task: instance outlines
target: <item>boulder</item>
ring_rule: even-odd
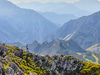
[[[15,54],[16,56],[21,57],[23,56],[23,49],[18,49],[16,53]]]
[[[1,68],[0,69],[0,75],[3,75],[3,72]]]
[[[14,71],[14,74],[19,75],[24,75],[24,74],[18,67],[15,63],[10,63],[9,67],[10,66]]]
[[[12,62],[11,61],[11,60],[9,56],[5,56],[6,61]]]
[[[11,67],[7,67],[5,70],[5,75],[14,75],[14,71]]]
[[[5,45],[0,44],[0,56],[5,57],[6,55],[6,51],[8,51],[8,50],[5,46]]]
[[[3,75],[3,70],[4,66],[0,61],[0,75]]]
[[[0,62],[0,68],[3,69],[4,68],[4,64]]]
[[[35,73],[31,73],[31,71],[29,75],[37,75]]]

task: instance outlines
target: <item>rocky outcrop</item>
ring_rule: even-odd
[[[23,49],[18,49],[16,53],[15,54],[16,56],[21,57],[23,56]]]
[[[24,75],[24,73],[20,70],[22,69],[19,69],[17,65],[14,63],[10,63],[9,67],[10,66],[14,71],[14,74],[19,75]]]
[[[23,50],[21,51],[21,49],[15,46],[10,46],[6,45],[5,47],[7,47],[8,51],[4,51],[7,53],[5,57],[0,56],[0,75],[92,75],[90,74],[94,75],[98,75],[99,72],[100,74],[100,65],[96,64],[88,63],[86,63],[73,56],[67,55],[40,55],[28,52],[27,54],[27,52]],[[1,48],[4,47],[1,43]],[[22,56],[20,55],[21,53],[22,52],[23,52]],[[17,55],[16,53],[19,51],[19,52]]]
[[[6,57],[6,51],[8,51],[8,50],[5,46],[5,44],[0,44],[0,56],[4,57],[5,55]]]
[[[10,63],[6,60],[7,59],[0,56],[0,60],[1,58],[0,63],[0,75],[24,75],[24,72],[14,63],[12,63],[8,64]],[[5,64],[4,65],[4,63],[5,63]],[[5,65],[6,64],[8,65]]]
[[[7,53],[6,53],[8,50],[5,45],[6,44],[0,44],[0,75],[24,75],[24,72],[14,63],[9,63],[12,62],[12,61],[9,56],[6,56]],[[20,54],[21,56],[21,51],[19,52]],[[20,48],[20,50],[21,50],[21,49]],[[22,49],[22,51],[23,51],[23,50]],[[22,54],[23,54],[23,53],[22,52]]]
[[[5,70],[5,75],[14,75],[14,71],[11,67],[7,67]]]
[[[50,70],[50,74],[53,75],[63,75],[70,74],[74,74],[78,73],[77,70],[79,71],[83,68],[80,68],[85,64],[81,64],[79,60],[72,56],[69,56],[69,57],[65,55],[60,55],[56,56],[55,54],[55,56],[51,55],[52,56],[47,55],[45,56],[41,55],[43,56],[39,55],[37,55],[37,54],[33,56],[33,60],[35,61],[35,65],[36,64],[40,67],[42,66],[46,67]]]
[[[0,75],[4,74],[3,73],[4,64],[0,62]]]
[[[0,75],[24,75],[24,72],[22,72],[22,70],[20,68],[18,68],[18,66],[15,63],[11,63],[9,64],[9,62],[8,61],[6,61],[6,58],[4,58],[0,56],[0,58],[1,60],[0,60]],[[7,64],[6,66],[5,64]],[[4,64],[4,63],[6,63]],[[7,63],[8,63],[8,64]],[[8,66],[7,66],[8,65]]]

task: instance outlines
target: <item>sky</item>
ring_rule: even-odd
[[[8,0],[14,3],[16,3],[25,2],[25,3],[34,1],[35,2],[47,3],[48,2],[62,2],[73,3],[77,1],[80,1],[78,0]]]

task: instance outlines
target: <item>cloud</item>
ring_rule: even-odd
[[[80,0],[8,0],[14,3],[27,2],[32,2],[32,1],[44,3],[51,2],[63,2],[72,3]]]

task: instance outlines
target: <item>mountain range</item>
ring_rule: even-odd
[[[77,17],[73,15],[69,14],[58,14],[51,12],[40,12],[41,15],[49,20],[55,24],[56,24],[56,26],[60,27],[65,23],[71,20],[72,19],[76,19]]]
[[[37,40],[41,42],[42,42],[45,37],[49,34],[57,29],[57,26],[45,18],[35,11],[33,10],[27,9],[23,9],[18,7],[12,3],[6,0],[0,0],[0,32],[1,32],[0,36],[3,36],[1,37],[0,38],[0,40],[6,42],[15,42],[30,43],[35,40]]]
[[[63,26],[56,31],[51,34],[51,35],[47,37],[49,41],[50,40],[55,38],[59,38],[63,39],[63,38],[67,40],[70,39],[72,39],[79,45],[84,49],[85,49],[96,44],[100,44],[100,34],[99,36],[100,28],[100,12],[97,12],[93,14],[88,16],[84,16],[80,18],[73,20],[71,20],[63,25]]]
[[[48,55],[46,54],[51,55],[61,55],[59,54],[70,55],[75,56],[83,61],[88,62],[95,63],[99,64],[100,62],[99,58],[100,59],[99,45],[96,45],[89,48],[85,50],[80,47],[77,43],[74,42],[76,41],[70,40],[65,41],[67,40],[55,39],[53,40],[50,42],[44,41],[46,42],[41,43],[37,43],[39,42],[37,41],[32,42],[34,43],[28,44],[28,48],[30,52],[42,55]],[[16,42],[14,43],[6,43],[6,44],[14,46],[14,45],[17,46],[18,46],[23,49],[26,50],[26,46],[20,43]]]
[[[88,12],[80,9],[76,7],[72,4],[61,2],[63,3],[50,3],[42,4],[34,2],[29,3],[27,7],[31,5],[32,9],[21,8],[6,0],[0,0],[0,75],[99,75],[100,73],[100,34],[100,11],[95,13],[88,16],[84,16],[77,19],[74,18],[74,14],[76,16],[88,15]],[[32,6],[36,6],[36,9],[38,9],[45,12],[35,11],[34,11]],[[60,24],[61,27],[58,30],[57,27]],[[82,0],[78,2],[80,5],[83,0]],[[66,22],[62,27],[61,25],[63,23]],[[84,3],[88,1],[84,0]],[[92,0],[92,1],[97,2],[97,1]],[[26,51],[22,49],[27,49]],[[24,44],[28,44],[27,46]],[[98,9],[99,8],[95,9],[98,10]],[[59,21],[58,23],[56,22]]]
[[[52,55],[57,55],[62,54],[71,55],[75,52],[81,52],[81,53],[86,51],[84,50],[79,46],[72,40],[68,40],[68,41],[57,39],[55,39],[50,42],[44,41],[46,42],[40,43],[39,43],[36,41],[35,41],[31,44],[29,44],[29,50],[32,52],[45,55],[47,54]]]
[[[99,9],[100,5],[100,0],[82,0],[78,1],[72,4],[75,6],[79,8],[80,9],[86,10],[92,13],[99,11],[100,11],[100,7]]]
[[[85,10],[82,10],[73,5],[74,4],[64,2],[60,2],[52,3],[54,2],[46,3],[32,2],[29,3],[23,3],[15,4],[18,6],[24,8],[32,9],[39,12],[52,12],[58,14],[70,14],[75,16],[78,17],[85,15],[89,15],[91,13]]]

